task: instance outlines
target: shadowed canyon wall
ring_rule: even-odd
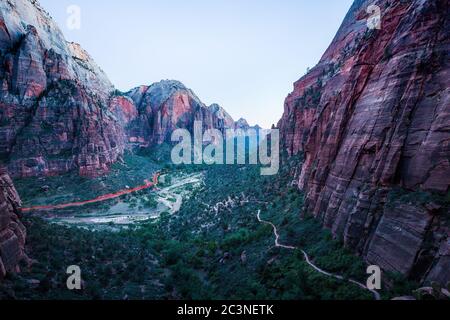
[[[369,264],[379,265],[386,271],[404,274],[414,279],[436,281],[444,284],[450,280],[449,200],[450,170],[450,138],[449,51],[450,47],[449,2],[445,0],[381,1],[356,0],[351,8],[335,38],[317,66],[294,85],[294,90],[286,99],[284,114],[279,124],[285,151],[290,155],[303,153],[305,161],[296,180],[300,188],[306,191],[306,214],[312,214],[349,247],[364,257]],[[374,4],[381,8],[381,29],[369,29],[367,7]]]
[[[4,277],[7,273],[20,271],[19,266],[19,262],[25,257],[24,250],[26,234],[25,228],[20,221],[18,216],[20,213],[21,201],[5,168],[0,167],[0,279]]]

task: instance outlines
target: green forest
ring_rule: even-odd
[[[256,212],[261,211],[262,218],[277,225],[282,242],[305,250],[320,268],[365,283],[367,277],[364,262],[344,248],[313,218],[302,212],[304,196],[292,182],[293,164],[301,158],[292,158],[285,163],[277,176],[261,177],[259,166],[218,165],[214,166],[160,166],[161,156],[154,152],[152,157],[142,154],[126,156],[124,163],[115,168],[109,176],[91,182],[74,176],[71,182],[62,184],[62,177],[50,178],[45,182],[64,198],[55,196],[54,201],[71,200],[69,195],[77,194],[76,200],[104,192],[101,186],[108,185],[107,192],[126,183],[132,185],[150,174],[144,170],[159,170],[170,176],[201,173],[204,179],[201,187],[194,189],[177,213],[162,212],[159,218],[112,231],[57,224],[41,217],[39,213],[22,216],[28,230],[27,254],[33,263],[22,266],[22,273],[8,276],[0,292],[0,297],[8,299],[125,299],[133,300],[148,299],[240,299],[245,300],[260,299],[337,300],[354,299],[373,299],[372,294],[348,282],[323,276],[310,267],[299,250],[288,250],[274,246],[275,237],[271,227],[258,221]],[[34,180],[20,180],[15,183],[26,204],[40,204],[39,188]],[[417,286],[393,274],[391,288],[382,292],[383,299],[410,292]],[[82,274],[82,290],[68,291],[66,284],[66,268],[71,265],[80,266]],[[89,208],[76,208],[73,215]],[[120,201],[131,201],[128,196]],[[150,195],[156,191],[144,191]],[[112,205],[108,203],[97,206]]]

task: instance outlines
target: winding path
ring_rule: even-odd
[[[281,244],[279,241],[280,238],[277,227],[272,223],[268,221],[262,220],[260,216],[261,214],[261,210],[259,210],[257,216],[259,222],[265,224],[270,225],[273,229],[275,237],[275,247],[282,248],[290,250],[295,250],[299,249],[302,253],[308,265],[312,267],[316,271],[328,277],[331,277],[340,280],[345,281],[345,279],[343,276],[330,273],[323,270],[314,264],[311,260],[308,254],[303,250],[296,247]],[[381,296],[377,291],[367,288],[367,286],[357,281],[352,279],[348,279],[347,281],[358,286],[363,289],[371,292],[376,300],[381,300]]]
[[[27,212],[45,210],[50,210],[63,209],[73,207],[78,207],[83,206],[89,204],[97,203],[117,198],[121,197],[121,196],[137,192],[143,190],[151,188],[158,185],[159,178],[161,174],[158,171],[153,177],[152,181],[145,181],[145,184],[135,188],[131,189],[124,189],[117,192],[104,195],[98,197],[94,199],[79,202],[65,203],[67,204],[52,205],[38,206],[27,208],[22,208],[22,212]]]
[[[89,204],[97,203],[113,199],[153,187],[157,186],[161,173],[156,173],[153,177],[152,181],[147,181],[144,185],[131,189],[124,189],[117,192],[100,196],[94,199],[78,202],[55,205],[38,206],[27,208],[23,208],[21,212],[27,212],[43,210],[52,210],[83,206]],[[279,242],[280,236],[277,227],[271,222],[261,219],[261,210],[259,210],[257,216],[259,222],[269,225],[273,228],[275,239],[275,246],[281,248],[292,250],[300,250],[304,256],[306,263],[316,271],[328,277],[331,277],[340,280],[345,281],[344,277],[340,275],[336,275],[325,271],[321,269],[312,262],[308,254],[303,250],[296,247],[282,244]],[[356,285],[363,289],[371,292],[374,296],[376,300],[381,300],[381,296],[377,291],[368,289],[364,284],[352,279],[348,279],[347,281]]]

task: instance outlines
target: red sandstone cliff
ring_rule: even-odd
[[[123,95],[117,93],[105,74],[78,44],[66,42],[59,28],[35,0],[8,0],[0,2],[0,160],[6,162],[10,173],[15,176],[57,175],[76,169],[81,175],[94,176],[107,172],[111,164],[120,159],[125,149],[137,143],[141,146],[149,146],[170,140],[171,132],[177,128],[191,129],[195,120],[203,121],[205,129],[217,128],[221,130],[234,126],[234,120],[218,105],[208,107],[190,90],[177,81],[163,81],[150,86],[141,86]]]
[[[58,27],[36,1],[24,0],[9,0],[0,2],[0,157],[8,160],[8,166],[11,173],[20,176],[53,175],[76,169],[83,175],[94,175],[107,171],[109,165],[117,160],[123,152],[122,129],[107,108],[107,99],[113,88],[106,76],[79,45],[72,43],[67,43]]]
[[[304,153],[305,159],[298,181],[299,187],[306,191],[306,211],[314,215],[349,247],[365,257],[368,263],[380,265],[386,271],[398,272],[420,280],[434,280],[443,283],[450,281],[449,197],[450,173],[450,99],[449,91],[450,69],[448,54],[450,47],[449,2],[445,0],[379,1],[356,0],[333,42],[317,66],[294,85],[294,90],[286,100],[284,114],[279,124],[285,149],[290,155]],[[379,5],[382,15],[381,29],[370,30],[367,26],[367,8],[373,4]]]
[[[24,251],[26,232],[25,228],[19,220],[18,215],[20,212],[21,202],[12,182],[5,169],[0,167],[0,279],[4,277],[7,273],[20,271],[18,264],[25,256]]]
[[[194,121],[202,121],[204,129],[217,129],[223,132],[228,129],[247,129],[251,127],[243,120],[236,122],[223,108],[216,104],[207,106],[197,97],[193,91],[187,88],[179,81],[165,80],[150,86],[140,86],[126,93],[118,95],[112,98],[110,104],[110,109],[117,117],[124,128],[128,142],[142,146],[158,145],[170,141],[172,132],[178,128],[184,128],[193,131]]]

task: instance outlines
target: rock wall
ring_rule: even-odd
[[[60,30],[49,16],[36,1],[26,0],[9,0],[0,2],[0,158],[7,160],[10,173],[17,176],[54,175],[77,169],[82,175],[95,175],[103,173],[108,170],[109,165],[117,160],[124,151],[123,131],[108,108],[108,99],[113,87],[104,73],[78,44],[66,42]]]
[[[202,121],[204,130],[217,129],[224,133],[228,129],[242,129],[246,130],[250,128],[247,122],[243,119],[237,122],[221,107],[217,103],[207,107],[193,92],[178,81],[165,80],[150,86],[141,86],[133,89],[126,93],[117,95],[111,100],[110,108],[116,115],[125,130],[128,142],[137,144],[143,147],[157,145],[170,141],[172,132],[178,128],[185,128],[192,132],[195,121]]]
[[[140,86],[123,95],[117,92],[104,73],[78,44],[66,42],[60,30],[47,13],[33,0],[8,0],[0,2],[0,161],[7,162],[9,171],[14,176],[25,177],[47,175],[57,175],[77,169],[81,175],[96,176],[107,172],[111,164],[121,159],[124,150],[135,144],[142,146],[150,146],[168,141],[173,130],[177,128],[191,129],[195,120],[203,121],[205,129],[217,128],[222,131],[235,126],[233,119],[218,105],[207,106],[189,89],[178,81],[163,81],[150,86]]]
[[[24,250],[26,234],[25,228],[19,220],[18,215],[20,212],[21,202],[12,182],[5,169],[0,167],[0,281],[7,273],[20,271],[18,264],[25,257]]]
[[[350,248],[364,256],[368,263],[380,265],[384,270],[403,274],[418,280],[438,281],[444,284],[450,280],[450,224],[449,197],[450,173],[450,138],[449,51],[450,47],[449,2],[445,0],[377,1],[356,0],[351,8],[334,40],[316,67],[294,85],[294,90],[286,99],[284,116],[278,124],[286,152],[290,155],[303,153],[305,158],[298,181],[299,187],[306,191],[306,212],[314,215]],[[381,29],[369,29],[367,8],[375,3],[381,10]]]

